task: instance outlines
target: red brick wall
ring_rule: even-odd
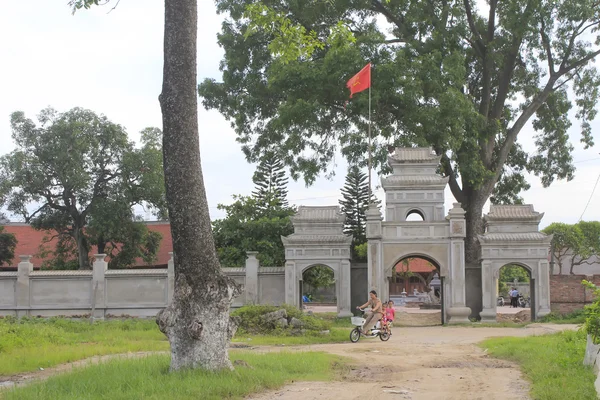
[[[550,280],[550,293],[551,307],[552,311],[563,314],[572,312],[581,309],[587,304],[592,303],[593,297],[590,290],[584,288],[580,281],[585,280],[590,281],[597,285],[600,285],[600,275],[589,276],[581,275],[551,275]]]

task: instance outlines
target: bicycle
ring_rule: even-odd
[[[381,327],[381,320],[378,320],[374,328],[370,329],[369,333],[362,335],[366,338],[374,338],[379,337],[381,341],[388,341],[391,335],[389,326]],[[363,317],[351,316],[351,322],[355,327],[350,333],[350,341],[354,343],[358,342],[361,336],[361,327],[362,327],[367,320]],[[361,310],[364,316],[365,311]]]

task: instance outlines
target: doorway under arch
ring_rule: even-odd
[[[389,278],[389,286],[388,299],[394,302],[394,307],[402,316],[399,321],[400,325],[425,326],[444,324],[442,317],[443,311],[443,296],[442,279],[440,279],[440,268],[437,262],[429,257],[421,255],[410,255],[402,258],[393,266]]]
[[[516,262],[512,262],[504,265],[499,268],[496,288],[497,292],[496,315],[497,322],[523,322],[535,320],[534,310],[535,294],[535,287],[531,269],[526,265]]]
[[[302,272],[302,289],[301,287],[303,306],[308,308],[319,307],[323,308],[323,312],[336,310],[324,309],[326,308],[337,307],[337,298],[335,272],[333,268],[325,264],[316,264],[306,267]],[[311,310],[315,312],[320,310]]]

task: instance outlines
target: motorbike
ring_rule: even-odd
[[[504,306],[505,304],[505,302],[504,297],[500,296],[499,296],[497,300],[497,305],[500,306]]]
[[[525,298],[524,296],[520,295],[518,297],[518,305],[523,308],[531,307],[530,306],[530,299],[529,297]]]
[[[379,337],[381,341],[388,341],[391,335],[390,328],[381,326],[381,321],[377,321],[375,327],[370,330],[367,334],[363,335],[366,338],[374,338]],[[365,312],[364,310],[360,310],[363,314],[359,317],[355,316],[351,317],[351,322],[355,327],[350,333],[350,341],[354,343],[358,342],[361,336],[361,332],[360,330],[366,321],[364,317]]]

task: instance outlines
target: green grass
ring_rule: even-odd
[[[583,324],[585,321],[585,316],[583,308],[582,310],[578,310],[571,313],[565,314],[551,313],[541,318],[539,322],[544,322],[558,324]]]
[[[307,345],[314,344],[337,343],[345,342],[349,341],[350,328],[331,328],[329,336],[317,333],[309,333],[299,336],[277,335],[259,335],[237,334],[235,338],[231,341],[234,343],[244,343],[250,346],[261,345],[284,345],[288,346],[293,345]]]
[[[596,399],[596,393],[594,387],[595,375],[590,367],[582,366],[586,343],[585,334],[581,332],[566,331],[557,334],[519,338],[495,338],[487,340],[481,343],[482,347],[487,349],[489,355],[518,363],[524,374],[531,383],[531,397],[536,400],[579,400]]]
[[[169,349],[169,344],[165,337],[158,329],[153,320],[141,320],[137,319],[108,321],[93,323],[57,318],[47,319],[35,318],[18,320],[8,318],[0,320],[0,375],[6,375],[46,368],[98,355],[143,351],[163,351]]]
[[[72,399],[83,400],[106,399],[116,400],[123,399],[200,399],[207,400],[230,399],[240,399],[249,394],[280,387],[288,382],[301,380],[310,381],[325,381],[334,379],[343,367],[343,359],[323,353],[309,352],[305,353],[275,353],[263,354],[233,353],[232,360],[238,359],[244,361],[251,367],[239,366],[235,370],[214,373],[197,370],[187,370],[169,374],[169,356],[149,356],[141,359],[131,360],[121,359],[79,369],[69,373],[55,376],[43,382],[8,391],[4,395],[5,400],[39,400]]]
[[[169,344],[165,337],[159,330],[154,320],[134,319],[101,321],[93,324],[83,321],[55,318],[48,319],[32,318],[17,320],[13,318],[0,319],[0,376],[32,371],[99,355],[113,354],[142,351],[165,351],[169,349]],[[241,332],[234,338],[234,342],[246,343],[252,346],[261,345],[303,345],[323,343],[347,342],[350,329],[333,327],[328,336],[317,332],[309,332],[301,336],[277,335],[248,335]]]

